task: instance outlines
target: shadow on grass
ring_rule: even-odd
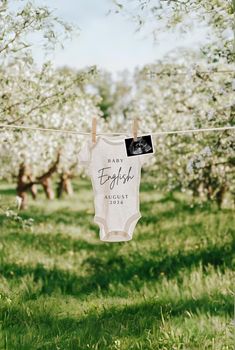
[[[54,309],[44,312],[39,310],[35,313],[32,307],[30,314],[26,307],[2,307],[2,320],[3,330],[7,332],[9,327],[9,340],[11,343],[12,330],[17,329],[18,335],[22,334],[21,343],[27,343],[33,338],[27,339],[27,336],[32,337],[32,333],[28,334],[29,328],[35,337],[39,335],[41,340],[50,345],[43,347],[43,349],[49,349],[54,348],[51,344],[60,338],[58,346],[65,348],[73,349],[74,334],[79,342],[79,349],[83,349],[87,348],[87,343],[94,344],[99,343],[101,349],[106,349],[109,345],[113,344],[113,338],[117,337],[118,339],[125,338],[142,337],[145,332],[151,330],[153,326],[159,328],[164,316],[164,322],[179,317],[186,318],[196,316],[203,314],[207,316],[224,316],[231,317],[233,313],[233,300],[232,296],[226,296],[222,294],[215,294],[210,296],[206,295],[196,299],[186,299],[147,301],[121,307],[114,305],[110,307],[105,307],[100,310],[91,311],[85,316],[78,315],[77,317],[61,317],[61,312],[57,315]],[[15,349],[14,344],[17,340],[14,333],[12,345],[12,349]]]
[[[47,269],[43,265],[39,264],[34,267],[26,265],[19,265],[15,263],[2,263],[0,267],[0,273],[7,278],[17,278],[26,275],[32,275],[34,280],[42,283],[41,293],[50,294],[55,291],[61,291],[62,293],[74,295],[86,295],[99,290],[107,291],[110,284],[121,282],[125,284],[132,280],[136,281],[137,276],[142,286],[142,281],[161,279],[162,273],[169,278],[173,277],[178,274],[181,269],[189,269],[200,264],[204,267],[211,265],[218,267],[223,271],[226,267],[233,269],[234,268],[232,260],[235,244],[228,244],[221,246],[212,246],[199,250],[188,252],[181,251],[168,255],[167,251],[153,251],[140,255],[138,252],[127,256],[118,255],[117,248],[115,253],[114,251],[101,252],[100,256],[93,257],[89,257],[77,268],[84,270],[86,276],[80,276],[75,273],[55,267],[51,269]]]
[[[2,242],[6,243],[11,242],[19,242],[21,246],[36,249],[44,252],[50,255],[57,254],[63,254],[69,251],[78,252],[82,250],[90,251],[96,251],[101,252],[107,249],[107,245],[103,244],[103,242],[99,241],[96,243],[91,243],[85,240],[73,238],[68,235],[60,233],[44,233],[36,234],[29,232],[24,231],[17,234],[14,232],[1,235]]]
[[[0,189],[0,197],[1,195],[4,196],[9,196],[13,197],[11,196],[16,196],[16,189],[12,188],[8,188],[6,189]]]
[[[161,220],[166,220],[175,218],[179,217],[182,218],[182,216],[188,217],[188,215],[193,215],[197,213],[213,213],[218,212],[218,209],[209,204],[204,205],[196,204],[194,206],[190,206],[187,202],[185,202],[175,199],[173,202],[174,206],[169,209],[162,209],[158,211],[158,205],[163,200],[158,201],[152,201],[142,202],[140,206],[142,214],[141,223],[146,224],[153,224],[158,222]],[[163,201],[165,201],[164,197]]]

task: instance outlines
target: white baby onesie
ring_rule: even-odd
[[[139,190],[141,171],[141,165],[145,162],[147,155],[127,157],[125,146],[124,136],[117,136],[107,137],[99,136],[94,144],[89,140],[83,146],[79,154],[79,161],[86,169],[87,174],[90,176],[94,194],[94,201],[95,211],[94,222],[98,224],[100,228],[100,239],[103,241],[113,242],[128,241],[132,239],[134,229],[141,216],[139,209]]]

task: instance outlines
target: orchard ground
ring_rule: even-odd
[[[162,349],[169,350],[183,349],[198,350],[208,349],[223,350],[233,349],[234,342],[232,321],[233,317],[235,222],[234,209],[219,209],[213,204],[191,206],[191,199],[179,193],[164,194],[153,187],[151,179],[144,173],[141,186],[141,207],[142,217],[136,227],[133,240],[129,242],[119,243],[104,243],[99,240],[98,227],[93,221],[93,195],[89,179],[79,179],[74,183],[75,195],[71,198],[65,197],[61,200],[46,201],[41,192],[37,201],[30,201],[28,210],[21,213],[24,218],[34,218],[33,228],[21,228],[17,223],[9,221],[5,216],[1,215],[0,274],[0,310],[1,324],[0,349],[21,350],[47,349],[76,350],[98,349],[103,350],[114,349],[129,350],[133,349],[152,350]],[[2,182],[0,186],[0,195],[6,200],[15,196],[14,186]]]

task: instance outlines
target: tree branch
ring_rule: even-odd
[[[57,155],[57,159],[56,160],[48,170],[47,172],[42,175],[38,177],[35,178],[37,179],[28,183],[23,186],[24,191],[28,190],[29,188],[36,184],[40,184],[43,181],[49,177],[57,170],[60,159],[60,150]]]

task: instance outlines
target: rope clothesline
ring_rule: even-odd
[[[235,130],[235,126],[226,126],[222,127],[215,127],[207,128],[189,129],[182,130],[162,131],[145,133],[141,133],[141,135],[146,135],[150,134],[153,136],[163,135],[178,134],[192,133],[199,132],[223,131],[230,130]],[[27,126],[17,125],[1,125],[0,123],[0,128],[20,129],[27,130],[53,132],[70,134],[81,135],[91,135],[91,132],[85,132],[70,130],[66,130],[50,128],[44,128]],[[96,135],[108,135],[112,136],[117,135],[126,135],[126,136],[131,133],[125,132],[119,132],[113,133],[115,132],[107,133],[101,133],[97,132]]]

